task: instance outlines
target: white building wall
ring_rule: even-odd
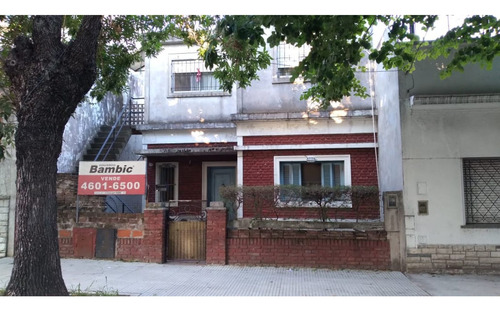
[[[78,162],[81,160],[86,151],[87,147],[99,130],[102,125],[110,125],[116,118],[121,109],[123,102],[121,97],[108,95],[99,103],[82,103],[76,110],[73,117],[71,117],[65,127],[63,138],[63,143],[61,153],[58,159],[58,173],[77,173]]]
[[[500,121],[500,102],[491,104],[453,104],[410,106],[408,101],[402,106],[403,128],[403,156],[405,189],[404,197],[407,225],[407,237],[408,247],[416,247],[421,244],[499,244],[500,229],[472,228],[463,227],[465,223],[462,165],[462,159],[469,157],[500,157]],[[428,201],[428,215],[418,215],[417,203],[423,200]]]
[[[196,47],[189,48],[181,44],[174,44],[170,43],[154,58],[148,58],[145,63],[146,67],[146,82],[145,86],[146,104],[145,122],[148,124],[163,123],[167,123],[223,121],[230,122],[230,115],[236,112],[236,90],[232,94],[221,92],[203,92],[198,94],[183,92],[175,94],[171,93],[171,61],[177,59],[196,59],[198,56]]]
[[[380,192],[392,191],[403,191],[403,185],[402,147],[401,136],[401,129],[399,105],[398,71],[394,70],[384,71],[381,65],[375,69],[374,78],[373,95],[378,112],[377,126],[378,130],[378,157]]]

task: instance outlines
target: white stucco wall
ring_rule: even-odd
[[[408,247],[415,247],[421,244],[499,244],[500,229],[472,228],[462,228],[465,224],[462,166],[462,158],[471,157],[500,157],[500,107],[500,103],[478,104],[452,104],[411,106],[408,100],[402,105],[403,139],[404,194]],[[419,200],[428,200],[429,215],[418,215],[417,204]]]
[[[380,65],[376,67],[374,75],[374,98],[378,112],[377,126],[378,128],[378,144],[379,146],[378,157],[380,192],[392,191],[399,191],[403,190],[402,144],[401,139],[401,129],[399,105],[399,97],[398,74],[397,70],[393,70],[385,71]]]
[[[85,152],[88,145],[92,140],[99,129],[101,125],[109,125],[115,120],[117,115],[120,111],[122,106],[122,98],[111,95],[107,95],[102,102],[93,104],[85,103],[81,104],[77,109],[66,125],[63,137],[63,144],[61,153],[58,159],[58,173],[75,173],[78,164]]]
[[[251,86],[241,90],[241,96],[238,109],[238,113],[260,113],[283,112],[301,112],[310,110],[314,110],[316,105],[304,100],[300,100],[300,96],[312,85],[308,81],[304,82],[299,79],[293,83],[289,82],[289,78],[277,78],[277,64],[276,60],[272,60],[270,66],[265,69],[258,72],[259,80],[252,81]],[[371,109],[371,98],[362,98],[354,96],[343,98],[339,103],[335,103],[334,109],[364,110]],[[367,90],[370,90],[370,78],[369,73],[358,72],[356,76]],[[273,59],[277,57],[277,48],[268,48]],[[368,61],[366,57],[362,61],[361,65],[367,65]]]
[[[168,44],[164,48],[155,58],[148,58],[145,63],[146,67],[145,87],[146,103],[146,123],[152,124],[157,123],[205,122],[222,121],[230,122],[230,115],[236,112],[236,92],[234,91],[230,94],[222,92],[206,92],[196,94],[185,92],[180,92],[175,94],[171,92],[171,61],[177,59],[197,59],[197,50],[195,47],[189,48],[181,44]]]

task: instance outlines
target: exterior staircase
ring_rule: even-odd
[[[123,149],[126,145],[132,133],[132,129],[128,126],[123,126],[119,133],[112,133],[113,129],[112,126],[104,125],[100,129],[94,138],[83,157],[83,161],[117,161]]]
[[[131,98],[128,104],[123,107],[113,126],[105,125],[101,126],[99,131],[94,138],[83,157],[83,161],[118,161],[121,153],[127,144],[134,130],[134,126],[143,123],[143,115],[144,109],[142,104],[134,102],[138,99]],[[105,212],[112,213],[138,213],[142,212],[142,195],[111,195],[106,197],[106,207]]]

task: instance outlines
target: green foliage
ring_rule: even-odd
[[[107,93],[120,94],[127,90],[127,82],[131,65],[143,60],[144,56],[153,57],[162,49],[165,41],[173,37],[183,38],[187,44],[199,44],[198,39],[205,38],[210,29],[209,25],[214,24],[214,17],[200,16],[152,16],[119,15],[103,17],[102,28],[98,43],[97,68],[98,76],[85,101],[101,101]],[[0,160],[5,156],[8,145],[12,144],[15,127],[10,121],[15,113],[16,99],[10,91],[9,82],[3,70],[0,70]],[[0,16],[0,63],[4,62],[14,45],[15,39],[21,36],[30,38],[32,30],[32,16]],[[76,35],[82,20],[82,16],[64,16],[61,42],[68,45]]]
[[[92,289],[91,290],[92,283],[90,286],[83,290],[80,285],[79,283],[78,286],[74,289],[70,289],[69,291],[69,295],[72,296],[119,296],[118,290],[114,290],[108,289],[106,285],[101,289],[96,290]],[[107,277],[106,280],[107,282]]]
[[[414,69],[415,62],[426,58],[451,57],[450,61],[441,73],[443,78],[471,63],[478,63],[487,69],[491,69],[493,59],[500,54],[499,22],[495,16],[475,16],[465,19],[462,26],[451,29],[448,33],[431,44],[413,33],[411,29],[419,27],[425,31],[433,28],[438,16],[371,16],[335,15],[303,16],[299,15],[285,16],[280,15],[262,16],[249,15],[241,16],[151,16],[120,15],[103,17],[98,54],[98,77],[89,95],[98,101],[102,100],[107,92],[119,94],[126,90],[129,69],[131,65],[142,60],[144,56],[153,57],[161,50],[165,41],[175,37],[182,39],[186,44],[198,46],[200,55],[208,67],[214,70],[214,75],[221,83],[223,89],[230,92],[235,84],[243,88],[248,87],[254,79],[258,79],[258,71],[271,65],[272,58],[267,48],[274,47],[283,42],[299,47],[307,44],[311,51],[292,72],[292,80],[301,77],[312,84],[302,95],[300,99],[308,99],[320,103],[322,108],[328,108],[331,101],[339,101],[345,96],[355,95],[366,98],[369,94],[357,77],[357,72],[366,72],[367,68],[359,66],[364,57],[382,64],[386,69],[395,68],[410,72]],[[31,16],[0,16],[0,60],[4,61],[18,36],[31,37]],[[0,124],[4,124],[0,129],[0,160],[4,155],[7,144],[11,143],[13,135],[13,126],[5,125],[11,114],[15,113],[12,107],[16,99],[9,93],[9,82],[0,70]],[[65,16],[62,31],[62,43],[67,44],[75,37],[83,16]],[[388,26],[387,38],[380,46],[372,47],[372,29],[377,24]]]
[[[229,209],[234,213],[244,204],[246,209],[251,209],[254,213],[254,219],[261,220],[264,216],[265,210],[273,214],[275,218],[279,218],[280,210],[291,208],[307,208],[316,209],[318,213],[318,219],[325,222],[331,219],[331,214],[342,208],[351,208],[357,211],[360,206],[371,205],[378,205],[379,201],[379,191],[377,186],[355,186],[349,187],[345,186],[327,187],[316,185],[308,186],[286,185],[278,185],[276,186],[243,186],[221,187],[219,191],[225,205]]]
[[[442,78],[449,77],[453,71],[463,71],[465,65],[471,63],[478,63],[484,68],[491,69],[494,58],[500,54],[500,22],[495,16],[474,16],[465,19],[463,25],[452,29],[444,36],[433,42],[430,55],[433,59],[442,56],[447,57],[451,55],[452,59],[441,73]]]
[[[452,29],[444,36],[431,43],[413,33],[413,29],[419,28],[425,32],[433,28],[438,17],[434,15],[424,16],[405,15],[401,16],[299,16],[274,16],[227,16],[214,20],[217,24],[214,35],[208,38],[205,43],[208,47],[201,52],[206,62],[214,66],[221,66],[217,70],[217,78],[223,81],[224,89],[230,91],[233,83],[238,82],[240,87],[247,87],[256,77],[256,70],[267,68],[269,56],[266,50],[266,42],[271,48],[283,42],[299,47],[307,44],[311,48],[308,56],[293,70],[291,80],[300,76],[306,81],[311,82],[311,87],[302,94],[301,99],[308,99],[320,103],[322,108],[328,108],[331,101],[339,101],[345,96],[357,95],[364,98],[370,95],[356,76],[356,72],[364,72],[368,69],[359,66],[361,59],[366,56],[371,60],[382,64],[386,69],[395,68],[410,72],[415,69],[415,62],[431,57],[435,58],[452,54],[452,59],[440,75],[444,78],[456,70],[463,70],[464,65],[470,63],[479,63],[486,68],[491,68],[493,59],[500,54],[499,22],[494,16],[473,16],[465,20],[462,26]],[[387,38],[380,46],[372,47],[372,28],[380,23],[388,27]],[[262,41],[267,35],[267,41]]]
[[[227,16],[217,21],[217,25],[213,32],[206,38],[200,50],[200,55],[205,61],[208,68],[213,69],[214,75],[221,83],[222,89],[231,92],[234,83],[238,82],[240,87],[244,88],[250,85],[252,81],[258,79],[257,71],[270,65],[271,58],[265,47],[264,34],[264,30],[258,19],[253,20],[247,16]]]

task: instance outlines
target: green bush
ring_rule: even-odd
[[[318,219],[324,222],[330,220],[330,213],[336,215],[338,208],[353,208],[357,213],[360,206],[367,205],[378,204],[379,200],[379,194],[378,187],[374,186],[355,186],[349,187],[345,186],[329,187],[324,187],[315,185],[311,186],[281,185],[283,186],[265,186],[221,187],[220,194],[229,213],[236,215],[237,211],[245,201],[245,208],[251,208],[254,213],[254,219],[262,220],[264,208],[273,214],[277,219],[281,208],[298,208],[306,206],[310,206],[309,202],[314,202],[315,206],[310,208],[316,208],[318,211]]]

